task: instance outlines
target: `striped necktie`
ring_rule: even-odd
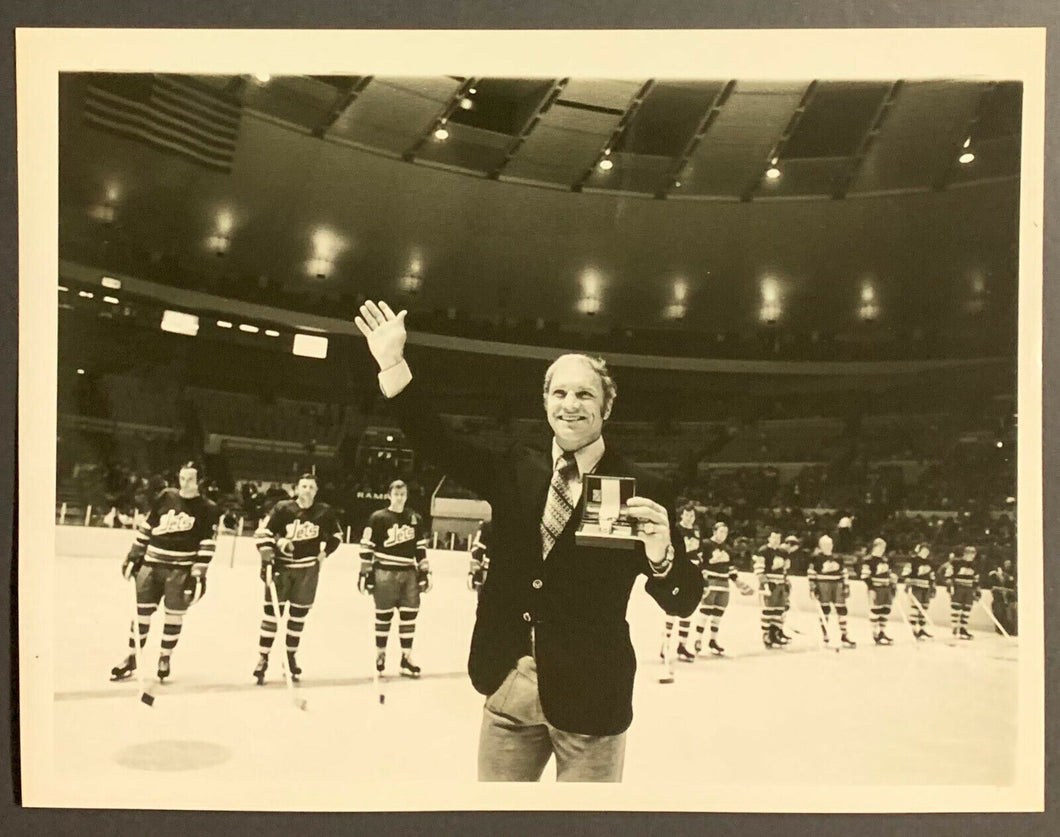
[[[573,453],[565,453],[557,462],[550,484],[541,526],[543,557],[547,557],[559,536],[567,524],[575,507],[567,483],[578,476],[578,466]]]

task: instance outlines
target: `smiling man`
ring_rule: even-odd
[[[673,498],[661,483],[607,447],[602,432],[618,391],[604,361],[575,353],[559,357],[545,373],[543,402],[553,436],[550,454],[514,446],[500,454],[446,429],[404,359],[405,311],[396,314],[384,303],[366,302],[355,321],[380,369],[379,381],[414,448],[492,505],[491,564],[481,593],[468,663],[472,685],[486,697],[479,740],[478,775],[485,781],[537,781],[554,754],[559,781],[621,781],[626,731],[632,720],[632,694],[636,663],[625,615],[631,590],[640,575],[647,575],[646,590],[666,612],[685,617],[695,609],[701,588],[698,571],[685,554],[683,537],[669,524]],[[629,516],[639,523],[634,549],[614,549],[576,544],[575,534],[582,517],[583,476],[589,474],[636,477],[639,495],[628,500]]]

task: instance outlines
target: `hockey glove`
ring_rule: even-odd
[[[263,582],[268,583],[268,578],[269,568],[274,567],[275,557],[274,550],[270,547],[265,547],[259,550],[261,561],[260,577]]]
[[[433,586],[431,572],[429,563],[427,559],[424,559],[418,563],[416,568],[417,576],[417,584],[421,593],[429,593]]]
[[[982,590],[977,587],[974,591],[974,600],[979,601],[982,596]]]
[[[208,564],[201,563],[199,564],[194,564],[186,581],[184,589],[186,603],[189,607],[199,601],[205,594],[207,587],[206,577]]]
[[[143,563],[146,550],[146,546],[136,541],[131,548],[122,565],[122,575],[127,580],[135,576],[138,572]]]
[[[368,595],[374,591],[375,583],[375,575],[373,566],[369,563],[362,563],[358,579],[358,590],[362,593]]]

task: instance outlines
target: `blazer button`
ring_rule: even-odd
[[[531,613],[527,612],[522,613],[522,618],[528,623],[532,621]]]
[[[532,583],[533,589],[537,590],[541,589],[543,585],[543,581],[540,579],[534,579]]]

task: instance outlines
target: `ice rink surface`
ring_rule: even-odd
[[[220,807],[240,788],[297,787],[290,799],[276,798],[276,807],[299,807],[305,787],[382,782],[473,782],[482,700],[464,673],[476,598],[466,587],[467,553],[431,551],[435,589],[423,598],[413,653],[424,674],[418,681],[397,676],[398,641],[392,629],[385,705],[380,705],[372,678],[374,656],[372,599],[356,592],[356,549],[345,544],[324,566],[316,605],[309,616],[298,657],[304,671],[297,695],[307,701],[308,711],[297,711],[282,681],[275,652],[265,688],[253,683],[263,593],[256,564],[222,537],[204,598],[188,612],[168,683],[159,687],[154,674],[162,618],[156,614],[144,659],[157,701],[151,709],[140,702],[137,680],[111,684],[108,673],[126,652],[133,588],[120,577],[121,556],[56,558],[54,749],[56,779],[82,789],[82,805],[104,788],[152,787],[154,805]],[[888,630],[896,645],[876,648],[865,619],[851,619],[850,633],[860,647],[838,653],[821,651],[816,624],[806,602],[796,601],[786,624],[795,641],[783,651],[762,648],[755,600],[734,594],[719,635],[728,656],[676,665],[676,683],[661,685],[659,652],[663,616],[640,582],[631,600],[628,617],[639,663],[634,700],[635,717],[627,742],[625,783],[652,785],[665,776],[701,783],[819,786],[1008,785],[1013,781],[1018,683],[1016,642],[979,629],[971,642],[955,643],[942,623],[934,639],[917,644],[895,612]],[[945,591],[935,601],[932,616],[945,615]],[[134,805],[132,792],[101,804]],[[864,596],[863,586],[855,582],[853,596]]]

